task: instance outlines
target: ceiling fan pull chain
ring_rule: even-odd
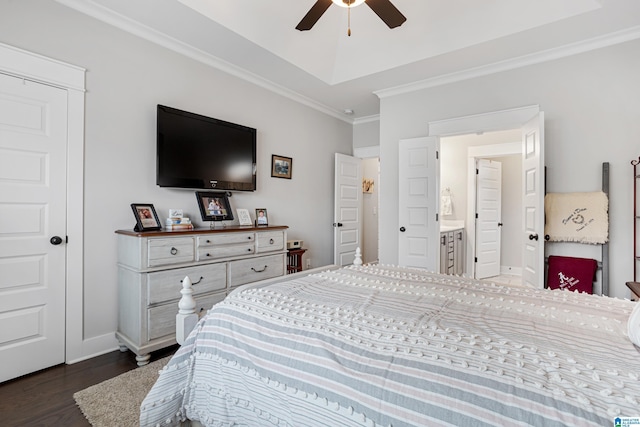
[[[347,33],[350,38],[351,35],[350,22],[350,18],[351,2],[349,2],[348,7],[348,31]]]

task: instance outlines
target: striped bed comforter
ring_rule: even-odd
[[[535,290],[430,273],[421,270],[377,265],[344,268],[235,292],[210,310],[162,372],[141,406],[141,426],[176,425],[185,419],[198,420],[205,426],[342,426],[524,426],[612,426],[616,417],[640,416],[640,353],[626,335],[627,321],[634,302],[557,290]]]

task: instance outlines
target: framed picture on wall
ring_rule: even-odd
[[[363,180],[363,193],[373,193],[374,181],[375,180],[366,178],[364,179]]]
[[[156,212],[153,204],[147,204],[135,203],[131,205],[134,215],[136,219],[136,224],[133,231],[145,231],[160,230],[161,226]]]
[[[291,179],[292,173],[292,158],[276,155],[272,155],[272,165],[271,176],[273,177]]]

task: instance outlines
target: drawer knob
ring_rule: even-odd
[[[207,243],[211,243],[211,241],[207,239],[206,242]]]
[[[171,255],[176,255],[178,252],[177,248],[173,247],[172,247],[170,251]]]
[[[251,270],[257,273],[262,272],[264,272],[267,268],[269,266],[265,265],[261,270],[256,270],[255,268],[251,267]]]
[[[272,237],[270,240],[270,244],[274,245],[272,244],[274,244],[274,240]]]
[[[210,257],[211,255],[208,253],[206,253],[206,257]]]
[[[248,252],[252,252],[252,249],[250,248],[247,249]]]

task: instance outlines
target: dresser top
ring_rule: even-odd
[[[244,232],[249,231],[267,231],[284,230],[288,228],[288,226],[271,225],[265,226],[245,226],[233,225],[231,226],[223,226],[212,228],[196,228],[189,230],[165,230],[143,231],[135,231],[131,229],[125,230],[116,230],[115,233],[118,234],[136,237],[146,237],[163,236],[184,235],[218,233]]]

